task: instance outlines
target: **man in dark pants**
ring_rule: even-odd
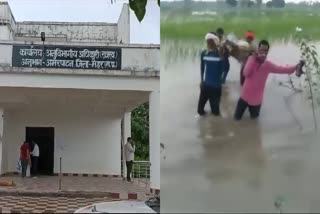
[[[248,105],[248,103],[244,100],[241,97],[238,101],[237,106],[235,112],[234,118],[237,120],[240,120],[246,109],[248,108],[250,114],[250,118],[253,119],[255,119],[259,117],[261,107],[261,103],[260,105],[251,106],[253,105]]]
[[[22,176],[23,178],[26,177],[27,169],[29,163],[31,166],[30,155],[29,143],[25,141],[21,147],[20,148],[20,158],[22,170]]]
[[[234,117],[235,120],[241,120],[246,108],[249,108],[250,115],[253,120],[259,117],[260,110],[263,99],[265,87],[269,74],[273,73],[282,74],[290,74],[294,73],[297,69],[300,71],[303,65],[303,61],[296,64],[288,66],[282,66],[276,65],[267,59],[268,54],[270,46],[269,41],[263,40],[259,42],[257,53],[251,55],[248,59],[244,68],[243,72],[245,79],[244,83],[241,89],[239,101],[238,101],[235,112]]]
[[[218,49],[219,42],[219,38],[215,35],[211,33],[208,33],[205,38],[207,42],[207,50],[202,51],[201,56],[201,79],[200,90],[201,88],[200,95],[198,105],[198,114],[202,116],[205,114],[204,108],[208,100],[209,100],[211,108],[212,113],[216,116],[220,116],[220,103],[221,95],[223,80],[223,75],[225,71],[224,66],[223,56],[223,52]]]
[[[128,136],[127,141],[127,142],[125,146],[126,165],[127,169],[127,181],[130,182],[131,182],[131,174],[133,166],[134,156],[135,150],[135,146],[133,141],[130,136],[129,138]]]

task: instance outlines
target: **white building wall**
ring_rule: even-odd
[[[160,190],[160,91],[154,91],[150,93],[149,102],[149,130],[150,128],[149,135],[149,146],[150,144],[149,150],[151,166],[150,173],[150,188],[152,189],[156,189]]]
[[[118,43],[129,44],[130,42],[130,13],[129,6],[128,4],[124,4],[118,21],[117,31],[118,29],[117,36],[117,41]]]
[[[122,51],[122,70],[137,71],[142,71],[146,72],[146,73],[155,71],[160,72],[160,48],[156,48],[152,47],[154,48],[123,48]]]
[[[12,64],[12,47],[14,46],[8,45],[0,45],[0,66],[2,65],[11,66]],[[1,25],[0,27],[0,34],[1,32]]]
[[[27,37],[34,38],[35,41],[41,41],[40,36],[41,32],[45,32],[47,38],[49,38],[48,41],[52,38],[65,38],[66,41],[71,42],[77,41],[86,42],[97,42],[101,41],[105,42],[116,43],[117,41],[117,24],[95,23],[68,23],[60,22],[56,23],[52,22],[18,22],[15,33],[16,37]],[[55,39],[51,39],[52,42]]]
[[[55,127],[55,139],[54,172],[59,173],[59,158],[62,157],[62,172],[67,173],[109,174],[116,175],[121,175],[121,158],[120,135],[121,114],[114,116],[108,115],[108,109],[93,111],[89,108],[80,110],[82,108],[74,106],[66,110],[28,110],[10,111],[6,112],[5,125],[4,129],[5,135],[5,141],[7,152],[6,160],[4,160],[5,172],[12,172],[16,171],[16,166],[19,156],[19,149],[25,138],[25,127]]]
[[[0,40],[10,40],[10,30],[8,26],[9,25],[0,25]]]

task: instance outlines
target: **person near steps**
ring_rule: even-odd
[[[27,173],[27,171],[28,165],[32,166],[31,165],[30,153],[29,144],[26,140],[20,148],[20,157],[22,172],[22,178],[26,177]]]
[[[33,141],[32,140],[33,148],[33,149],[31,153],[29,154],[31,154],[32,166],[31,170],[31,174],[35,179],[38,173],[38,168],[39,154],[40,156],[39,152],[39,148],[37,144]]]
[[[134,142],[131,137],[128,137],[127,139],[127,143],[125,145],[125,156],[126,160],[127,174],[127,181],[130,182],[131,182],[131,173],[132,171],[134,158],[135,148]]]
[[[241,89],[241,94],[237,104],[234,116],[234,120],[241,120],[242,117],[246,109],[248,108],[252,119],[255,119],[259,117],[262,102],[266,83],[269,73],[286,74],[292,74],[297,70],[301,70],[303,63],[302,61],[297,64],[289,66],[279,66],[274,64],[270,61],[266,59],[270,46],[268,41],[262,39],[258,46],[258,52],[250,56],[245,66],[243,71],[245,78],[244,83]]]
[[[208,100],[209,100],[211,111],[215,116],[220,116],[220,102],[222,91],[223,79],[223,75],[225,71],[224,67],[225,63],[224,64],[223,50],[222,48],[218,49],[220,41],[218,37],[212,33],[208,33],[205,38],[207,42],[207,49],[201,52],[201,67],[200,65],[201,74],[200,93],[197,112],[201,116],[205,114],[204,108]]]

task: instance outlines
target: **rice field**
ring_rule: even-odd
[[[303,29],[303,33],[310,36],[315,40],[320,40],[320,30],[319,26],[320,20],[320,13],[316,11],[292,11],[280,10],[276,11],[272,10],[260,10],[256,9],[254,10],[227,11],[221,12],[212,10],[208,13],[195,11],[187,14],[181,13],[173,13],[173,15],[166,15],[161,14],[161,40],[202,40],[206,32],[213,31],[219,27],[223,27],[226,33],[232,32],[239,36],[243,36],[247,30],[251,30],[255,32],[258,38],[275,39],[289,39],[295,32],[296,27],[299,27]]]

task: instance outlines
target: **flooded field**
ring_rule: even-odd
[[[232,117],[239,94],[239,75],[240,65],[233,60],[226,87],[224,88],[221,107],[222,119],[209,115],[200,119],[196,113],[196,109],[199,95],[200,69],[198,56],[200,44],[183,44],[184,49],[176,42],[161,42],[161,49],[162,54],[161,63],[161,141],[164,145],[163,158],[161,164],[162,212],[235,212],[239,213],[252,212],[276,212],[275,202],[279,204],[283,212],[320,212],[320,138],[314,128],[311,106],[305,94],[296,94],[291,90],[278,85],[280,81],[284,82],[288,81],[288,75],[271,75],[268,82],[260,119],[256,121],[251,121],[247,113],[242,121],[238,122],[233,121]],[[296,63],[300,56],[298,49],[293,44],[273,43],[269,58],[277,63],[284,64]],[[209,104],[205,107],[209,111]],[[316,111],[320,116],[320,109]],[[298,79],[295,84],[300,84]]]

